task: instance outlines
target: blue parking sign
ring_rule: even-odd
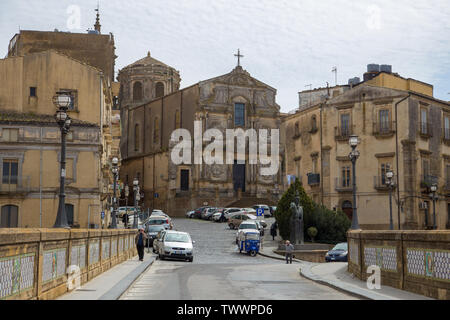
[[[257,216],[262,216],[264,212],[264,209],[262,208],[257,208],[256,213],[257,211]]]

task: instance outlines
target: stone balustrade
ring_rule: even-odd
[[[0,299],[53,299],[75,288],[76,283],[82,284],[88,281],[117,264],[136,255],[134,240],[137,231],[130,229],[101,230],[95,229],[48,229],[26,228],[0,228]]]
[[[416,231],[370,231],[354,230],[348,232],[348,271],[364,281],[373,274],[367,272],[368,266],[377,265],[381,271],[381,285],[386,285],[420,294],[437,299],[450,300],[450,230]]]

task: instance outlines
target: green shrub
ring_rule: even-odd
[[[283,195],[278,204],[274,215],[279,227],[280,236],[285,240],[289,239],[290,233],[290,218],[292,213],[290,209],[290,203],[295,201],[295,194],[297,189],[299,191],[300,203],[303,207],[304,221],[304,233],[310,240],[314,240],[320,242],[329,243],[346,242],[346,231],[351,227],[351,222],[345,214],[341,211],[334,212],[322,205],[315,204],[312,200],[306,193],[298,180],[296,180]],[[312,237],[308,232],[309,227],[315,227],[318,233]]]
[[[312,241],[313,242],[314,242],[314,238],[316,237],[318,232],[317,228],[313,227],[309,227],[307,230],[307,234],[308,234]]]

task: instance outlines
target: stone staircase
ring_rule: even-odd
[[[237,200],[234,200],[226,205],[225,207],[232,207],[243,208],[250,207],[250,208],[254,205],[260,204],[264,204],[270,206],[276,206],[277,202],[273,200],[265,198],[258,198],[255,196],[248,195],[244,193],[243,193],[241,198]]]

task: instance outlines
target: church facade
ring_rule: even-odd
[[[225,138],[227,129],[254,129],[257,133],[262,129],[276,129],[281,127],[280,108],[275,99],[277,90],[254,78],[238,64],[230,73],[200,82],[184,89],[176,90],[179,83],[162,97],[151,96],[141,103],[135,101],[121,106],[123,128],[121,149],[122,161],[120,180],[131,187],[134,178],[138,178],[141,191],[145,194],[142,206],[166,210],[171,215],[182,215],[187,211],[203,205],[228,206],[241,199],[252,199],[254,205],[257,201],[275,203],[281,195],[283,187],[282,158],[283,150],[279,150],[277,157],[280,166],[274,175],[263,175],[261,163],[249,163],[249,142],[246,142],[245,155],[246,163],[238,163],[236,149],[231,150],[234,155],[234,163],[213,164],[195,163],[194,157],[199,157],[192,148],[191,162],[175,164],[171,157],[173,148],[178,144],[170,138],[175,129],[186,129],[192,138],[190,146],[194,146],[194,129],[199,127],[203,133],[210,129],[217,129]],[[133,74],[127,74],[126,80],[121,79],[121,94],[133,87]],[[128,203],[132,203],[133,196],[131,191]],[[271,145],[269,136],[268,152],[270,155]],[[203,151],[208,144],[204,141],[202,145]],[[151,78],[147,82],[154,82]]]

